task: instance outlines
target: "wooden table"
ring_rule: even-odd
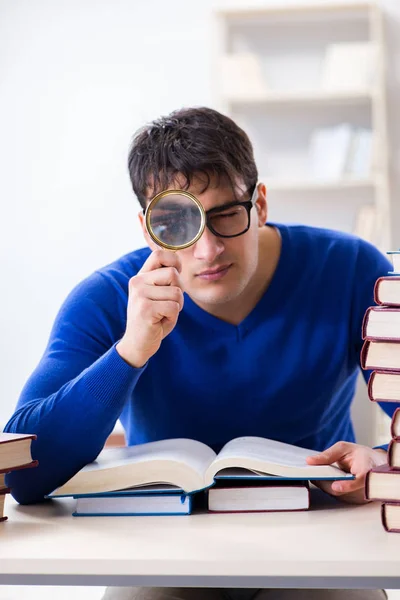
[[[357,506],[341,504],[315,489],[312,496],[312,509],[304,512],[243,514],[201,514],[171,517],[71,517],[74,501],[70,499],[61,499],[35,506],[19,506],[8,496],[5,511],[10,519],[0,525],[0,584],[158,586],[234,587],[263,588],[273,587],[336,588],[400,588],[400,535],[386,533],[380,523],[379,503]]]

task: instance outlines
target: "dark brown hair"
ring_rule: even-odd
[[[183,189],[189,189],[194,177],[199,178],[205,182],[203,193],[215,179],[217,186],[223,177],[235,188],[235,179],[240,177],[249,188],[257,182],[258,173],[255,163],[252,145],[246,133],[230,118],[210,108],[201,107],[180,109],[156,120],[139,130],[135,135],[130,149],[128,163],[129,173],[133,189],[142,207],[146,207],[147,194],[150,187],[152,195],[167,188],[173,183],[178,173],[184,177]]]

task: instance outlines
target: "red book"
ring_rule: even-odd
[[[391,469],[387,463],[371,469],[366,475],[365,488],[365,498],[369,500],[377,500],[383,502],[400,502],[400,471]]]
[[[365,312],[362,325],[362,335],[363,339],[374,340],[387,340],[391,341],[396,340],[400,340],[400,308],[377,306],[379,307],[369,307]]]
[[[4,510],[5,498],[6,494],[10,492],[10,488],[3,487],[0,491],[0,522],[3,521],[7,520],[7,516],[4,515]]]
[[[396,439],[400,439],[400,407],[394,411],[394,412],[392,416],[391,425],[391,434],[392,438]]]
[[[400,503],[383,503],[381,507],[381,518],[382,524],[386,531],[396,533],[400,533]]]
[[[400,307],[400,276],[385,276],[378,279],[377,280],[374,287],[374,299],[376,304],[389,306]]]
[[[38,463],[32,459],[31,450],[31,442],[36,439],[36,435],[32,434],[16,434],[2,432],[4,433],[0,433],[0,472],[6,472],[20,468],[35,467]]]
[[[360,360],[362,369],[390,372],[396,371],[400,372],[400,340],[383,341],[365,340],[361,352]]]
[[[388,466],[392,469],[400,471],[400,438],[392,438],[389,444],[388,449]]]
[[[400,372],[392,371],[394,372],[386,371],[373,371],[368,381],[368,395],[371,401],[378,402],[400,402]]]
[[[213,512],[262,512],[308,510],[310,502],[310,493],[308,481],[289,480],[277,478],[279,481],[263,480],[258,481],[240,480],[219,480],[215,486],[208,490],[208,511]]]

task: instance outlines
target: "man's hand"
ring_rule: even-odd
[[[308,464],[313,465],[322,465],[336,463],[341,469],[354,475],[355,479],[351,480],[327,481],[321,480],[312,482],[326,492],[346,502],[360,504],[367,502],[365,499],[365,478],[368,471],[373,468],[387,462],[387,454],[385,450],[381,449],[372,449],[366,446],[348,442],[338,442],[318,455],[307,457]]]
[[[116,346],[117,351],[123,359],[134,367],[142,367],[158,350],[163,339],[172,331],[175,326],[184,301],[183,290],[180,278],[181,262],[178,254],[167,250],[158,249],[149,256],[136,276],[132,277],[129,282],[126,331]]]

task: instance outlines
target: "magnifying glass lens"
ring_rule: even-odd
[[[149,220],[149,225],[153,234],[161,245],[177,248],[188,245],[198,236],[203,224],[203,218],[202,213],[198,205],[189,197],[183,194],[176,193],[167,195],[160,198],[152,208]]]

